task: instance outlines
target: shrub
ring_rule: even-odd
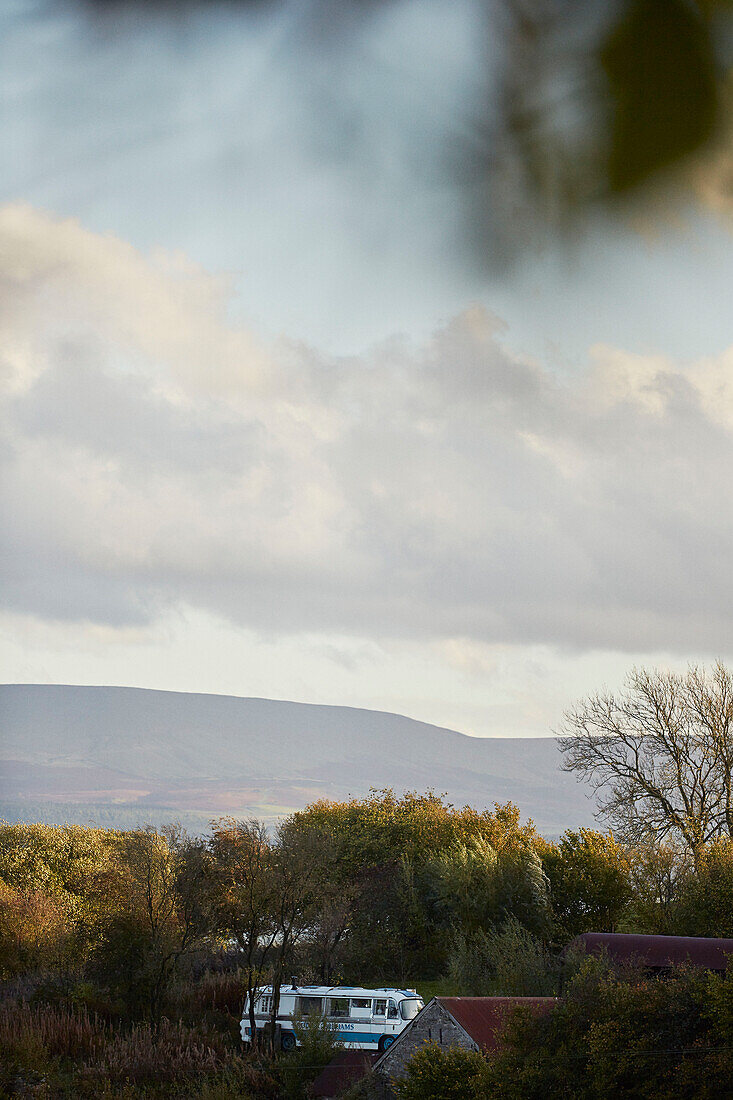
[[[487,1079],[487,1062],[480,1053],[453,1046],[444,1052],[435,1042],[428,1042],[418,1049],[406,1065],[406,1077],[393,1083],[393,1088],[399,1100],[475,1100],[484,1095],[483,1087]]]
[[[465,995],[489,996],[494,995],[537,996],[552,995],[556,992],[559,970],[558,962],[534,935],[514,920],[508,920],[502,929],[492,932],[478,931],[469,937],[459,931],[454,932],[449,958],[449,976],[453,985]]]
[[[36,889],[16,889],[0,880],[0,979],[8,979],[32,971],[64,966],[71,954],[72,934],[69,927],[69,913],[63,899]]]
[[[706,972],[677,970],[665,980],[645,977],[640,973],[618,976],[607,971],[599,960],[587,960],[552,1012],[540,1017],[515,1010],[505,1027],[504,1046],[490,1061],[487,1094],[494,1100],[545,1100],[550,1096],[613,1098],[634,1096],[635,1100],[677,1100],[682,1097],[711,1100],[730,1094],[733,1077],[733,1033],[728,1005],[733,1004],[733,978],[722,979]]]
[[[286,1100],[303,1100],[308,1096],[307,1087],[330,1062],[336,1053],[342,1046],[327,1019],[317,1014],[311,1014],[306,1017],[295,1015],[293,1022],[293,1027],[299,1046],[292,1052],[284,1055],[280,1061],[278,1074]]]

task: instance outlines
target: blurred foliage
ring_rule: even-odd
[[[506,0],[505,60],[498,135],[487,139],[497,145],[485,159],[491,222],[503,211],[513,245],[531,210],[537,222],[564,228],[578,223],[577,215],[592,204],[615,210],[621,201],[648,194],[654,200],[672,195],[668,184],[682,185],[688,198],[694,190],[719,206],[731,200],[730,181],[718,170],[721,157],[731,156],[733,131],[729,89],[733,32],[730,0],[525,0]]]
[[[721,4],[688,2],[684,0],[631,0],[623,7],[621,16],[600,49],[600,62],[606,77],[612,108],[608,164],[608,183],[611,191],[621,192],[641,184],[655,171],[673,165],[708,142],[716,131],[721,107],[715,39],[717,28],[711,19]]]
[[[732,35],[731,0],[504,0],[498,4],[483,0],[487,42],[485,64],[491,71],[491,91],[475,108],[473,134],[455,160],[456,177],[461,184],[469,183],[472,239],[480,244],[487,225],[495,238],[503,232],[515,248],[533,221],[565,227],[590,203],[613,209],[621,199],[654,189],[671,171],[679,181],[691,161],[725,191],[724,201],[731,201],[730,181],[713,168],[722,151],[731,154],[733,126],[729,104]],[[192,15],[206,7],[204,0],[85,0],[98,18],[118,19],[121,8],[180,16]],[[340,17],[350,29],[356,10],[364,20],[398,0],[354,0],[351,5],[314,4],[311,15],[321,34],[338,37]],[[232,0],[232,6],[244,11],[275,8],[274,0]],[[457,121],[456,132],[465,132],[465,120]],[[709,187],[694,184],[709,199]]]

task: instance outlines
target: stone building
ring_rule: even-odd
[[[493,1051],[500,1045],[500,1035],[507,1013],[516,1005],[528,1005],[536,1012],[547,1012],[555,1003],[555,998],[547,997],[436,997],[431,1000],[374,1065],[374,1071],[385,1083],[404,1076],[406,1064],[418,1048],[426,1042],[434,1042],[444,1049],[455,1045],[470,1050]]]

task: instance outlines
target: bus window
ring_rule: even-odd
[[[328,1016],[340,1018],[349,1017],[349,1000],[342,998],[328,998]]]
[[[394,1001],[390,1000],[388,1004],[388,1010],[387,1015],[388,1019],[398,1019],[398,1013],[396,1005]]]
[[[315,1013],[319,1015],[323,1013],[323,998],[312,996],[300,996],[297,1000],[297,1006],[301,1014],[305,1016]]]
[[[256,1011],[260,1014],[269,1014],[271,1007],[271,996],[264,995],[260,997],[256,1005]]]
[[[371,1008],[372,1004],[371,999],[363,998],[351,998],[351,1015],[360,1018],[369,1018],[371,1015]]]
[[[373,1016],[386,1016],[386,1007],[387,1003],[386,1000],[375,1000],[374,1005],[374,1009]]]
[[[423,1003],[420,999],[417,998],[413,999],[407,999],[400,1002],[400,1013],[403,1019],[408,1021],[414,1019],[423,1006]]]

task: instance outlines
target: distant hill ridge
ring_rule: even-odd
[[[483,808],[510,799],[547,834],[592,822],[593,805],[583,787],[560,770],[560,755],[554,738],[477,738],[387,712],[263,699],[130,688],[41,685],[0,685],[0,814],[15,820],[33,814],[40,820],[102,820],[106,823],[180,819],[195,826],[221,814],[254,815],[271,819],[321,797],[340,799],[367,794],[369,787],[445,791],[452,802]]]

